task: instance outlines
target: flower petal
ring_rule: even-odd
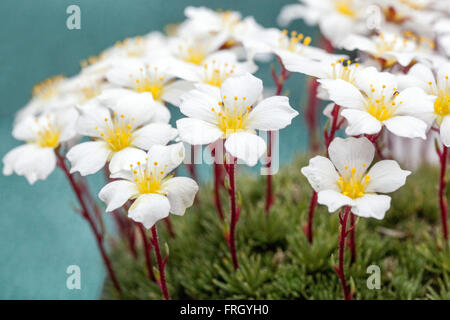
[[[145,150],[149,150],[151,146],[158,144],[161,145],[166,145],[170,141],[174,139],[177,135],[177,130],[168,124],[162,123],[151,123],[135,131],[133,134],[132,144],[137,147]]]
[[[81,135],[99,138],[101,137],[99,128],[103,128],[105,124],[104,118],[110,118],[111,115],[109,109],[100,104],[99,100],[95,99],[92,99],[83,105],[78,107],[80,114],[77,120],[76,125],[76,129],[77,133]]]
[[[14,171],[17,175],[24,176],[30,184],[34,184],[38,180],[45,180],[53,171],[56,165],[56,157],[53,148],[41,148],[35,144],[26,144],[13,149],[7,153],[3,159],[4,168],[2,172],[6,175],[11,175]]]
[[[341,174],[341,176],[349,172],[346,170],[354,168],[359,172],[365,172],[373,160],[375,152],[375,149],[371,142],[366,138],[356,138],[352,137],[344,139],[338,137],[331,142],[329,148],[329,156],[332,162]]]
[[[382,160],[373,165],[367,174],[370,178],[370,182],[366,188],[365,192],[374,192],[389,193],[395,191],[405,184],[407,176],[411,174],[411,171],[402,170],[397,162],[393,160]]]
[[[161,97],[162,100],[168,102],[173,105],[175,106],[179,106],[181,102],[181,96],[187,92],[194,89],[195,88],[192,82],[182,80],[178,80],[166,86]]]
[[[134,164],[138,161],[144,162],[144,161],[147,156],[146,152],[137,148],[133,147],[127,147],[117,152],[114,152],[110,160],[109,165],[109,170],[111,173],[115,173],[119,171],[128,169],[130,168],[130,164]]]
[[[444,145],[448,147],[450,147],[450,115],[446,115],[448,116],[443,117],[442,124],[441,122],[440,129],[440,136]]]
[[[231,134],[226,140],[225,143],[225,147],[228,152],[233,156],[239,159],[244,161],[247,165],[252,166],[256,165],[259,158],[265,153],[266,149],[266,145],[265,140],[255,134],[246,132],[239,132]]]
[[[323,190],[318,192],[318,203],[327,206],[330,213],[335,211],[344,206],[349,205],[353,205],[353,200],[350,198],[334,190]]]
[[[66,156],[71,164],[71,173],[78,172],[83,176],[95,173],[101,169],[105,164],[111,152],[106,143],[102,141],[90,141],[76,145],[70,149]]]
[[[184,215],[186,208],[192,206],[196,194],[199,188],[197,184],[193,179],[185,177],[174,177],[164,182],[161,186],[162,191],[167,192],[167,197],[170,203],[170,212],[177,215]]]
[[[161,195],[157,194],[143,194],[137,198],[133,204],[130,208],[128,212],[128,216],[135,221],[143,224],[145,228],[149,229],[158,221],[168,216],[169,215],[170,205],[169,200],[165,197]]]
[[[267,130],[278,130],[284,128],[289,125],[294,117],[298,115],[298,112],[289,105],[289,98],[284,96],[274,96],[263,100],[257,104],[249,114],[248,119],[248,128],[252,129]]]
[[[389,131],[396,135],[401,137],[414,138],[419,138],[426,139],[427,124],[423,121],[417,118],[410,116],[395,116],[387,120],[383,121],[383,123]]]
[[[177,167],[183,162],[185,155],[185,151],[183,143],[179,142],[180,143],[173,144],[166,146],[158,145],[152,146],[147,154],[149,163],[158,163],[155,169],[157,171],[163,170],[165,176]]]
[[[350,108],[364,110],[364,99],[360,91],[353,85],[346,81],[339,79],[333,80],[325,79],[321,79],[323,80],[318,80],[321,84],[323,88],[327,90],[329,95],[330,99],[340,106]]]
[[[367,112],[359,110],[351,109],[345,109],[341,111],[341,115],[347,120],[348,126],[345,131],[347,135],[352,135],[350,136],[365,134],[375,134],[379,132],[382,128],[381,122]]]
[[[192,90],[185,94],[181,98],[180,111],[188,117],[199,119],[203,120],[210,123],[217,123],[217,117],[216,113],[211,108],[220,108],[219,103],[221,103],[221,99],[220,92],[219,88],[208,85],[196,85],[196,89]]]
[[[391,197],[384,195],[370,194],[366,194],[361,197],[354,200],[354,204],[352,207],[352,212],[356,215],[362,217],[372,217],[380,220],[383,219],[386,212],[390,207]]]
[[[337,183],[339,176],[333,164],[329,159],[322,156],[317,156],[309,160],[309,165],[301,169],[302,174],[307,178],[313,189],[317,192],[329,189],[336,191],[340,191],[339,190]]]
[[[199,119],[191,118],[184,118],[176,121],[177,128],[181,139],[186,142],[193,145],[199,145],[212,143],[222,137],[223,133],[217,126],[208,122]]]
[[[241,99],[245,96],[245,103],[250,106],[254,105],[261,96],[263,91],[263,86],[262,81],[249,73],[240,76],[232,77],[227,78],[223,83],[221,87],[221,93],[225,105],[229,106],[233,105],[235,101],[235,97]]]
[[[125,204],[127,200],[139,193],[137,186],[133,183],[128,181],[122,180],[118,180],[109,183],[100,190],[99,194],[99,198],[107,205],[106,212],[110,212],[115,210],[121,207]]]

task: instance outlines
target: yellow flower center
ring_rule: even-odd
[[[206,57],[207,53],[203,45],[201,44],[198,44],[194,45],[189,45],[185,46],[181,45],[178,46],[179,52],[181,59],[187,62],[192,63],[197,65],[201,65],[201,64]]]
[[[140,74],[136,77],[130,73],[129,77],[133,79],[134,77],[134,87],[137,92],[150,92],[152,95],[154,100],[160,100],[163,93],[163,90],[165,85],[164,81],[164,77],[161,76],[158,71],[158,67],[151,68],[148,64],[145,68],[140,68]]]
[[[335,62],[331,63],[332,71],[332,79],[340,79],[353,84],[355,81],[355,74],[356,70],[359,66],[358,62],[352,65],[350,60],[347,60],[345,65],[345,62],[343,58],[340,59]]]
[[[100,135],[102,138],[108,145],[111,150],[116,152],[121,150],[131,145],[132,139],[132,134],[133,126],[130,124],[136,119],[132,118],[131,121],[122,114],[118,118],[116,113],[114,113],[112,119],[105,118],[105,127],[101,129],[98,127],[95,128],[100,131]]]
[[[59,93],[58,86],[59,82],[61,82],[64,78],[65,77],[61,75],[58,75],[51,77],[35,85],[32,90],[32,94],[33,96],[37,96],[41,99],[46,100],[48,100],[54,97]]]
[[[357,14],[356,10],[354,8],[353,3],[355,1],[351,0],[337,0],[335,3],[335,8],[338,12],[351,18],[356,18]]]
[[[212,107],[211,110],[216,113],[218,123],[218,127],[224,132],[224,137],[227,137],[233,133],[245,130],[247,126],[248,122],[248,116],[251,110],[251,106],[242,107],[242,103],[245,103],[246,97],[243,97],[240,102],[238,96],[234,97],[235,104],[232,108],[224,106],[223,102],[219,102],[217,107]]]
[[[309,45],[310,44],[312,39],[308,35],[306,38],[303,34],[299,34],[295,31],[291,31],[290,35],[289,37],[288,32],[287,30],[283,30],[281,35],[279,39],[279,47],[286,50],[299,54],[301,54],[305,47]]]
[[[398,102],[394,101],[398,94],[398,90],[397,92],[395,87],[394,89],[394,93],[386,96],[384,90],[387,87],[383,84],[382,89],[378,97],[375,97],[371,94],[376,91],[371,84],[371,92],[368,96],[368,103],[366,107],[366,111],[378,120],[380,121],[384,121],[391,118],[396,110],[402,103],[402,101]]]
[[[431,82],[427,83],[430,85],[432,94],[437,96],[436,101],[435,99],[434,110],[435,114],[439,116],[438,117],[437,121],[439,126],[441,122],[443,117],[449,115],[450,113],[450,89],[448,80],[448,76],[445,76],[445,83],[443,88],[436,88],[436,90],[433,89],[433,83]]]
[[[217,64],[215,59],[209,64],[204,64],[204,83],[215,86],[220,87],[224,81],[226,79],[234,73],[235,65],[231,65],[231,66],[227,63]]]
[[[363,196],[366,188],[370,181],[370,176],[368,175],[363,176],[363,173],[359,173],[355,168],[352,168],[348,174],[348,166],[345,166],[345,174],[338,179],[337,184],[340,189],[342,194],[349,197],[353,199],[358,198]],[[364,168],[367,165],[363,164]]]
[[[140,194],[156,193],[165,195],[167,194],[161,191],[161,186],[164,181],[169,179],[173,176],[164,176],[167,165],[162,166],[157,164],[159,162],[149,163],[147,158],[146,158],[147,163],[143,164],[137,161],[137,165],[135,168],[131,163],[130,167],[132,171],[133,175],[133,179],[138,189]]]
[[[60,129],[56,128],[49,120],[47,127],[40,129],[37,133],[37,144],[42,148],[50,147],[51,148],[56,148],[59,144]]]

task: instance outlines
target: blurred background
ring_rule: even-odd
[[[184,18],[183,10],[187,6],[206,6],[211,8],[240,11],[245,16],[252,15],[263,27],[276,27],[276,18],[282,6],[297,2],[293,0],[190,0],[44,0],[40,1],[20,0],[1,0],[0,5],[0,95],[2,99],[0,130],[2,141],[0,145],[0,157],[4,156],[11,148],[18,146],[21,142],[14,140],[11,135],[14,114],[28,102],[33,85],[53,75],[60,74],[71,76],[79,72],[81,60],[97,54],[117,41],[156,30],[162,30],[166,24],[181,22]],[[56,169],[49,178],[30,187],[24,177],[14,176],[0,178],[0,200],[2,204],[0,227],[0,299],[96,299],[100,297],[105,273],[97,247],[87,223],[73,210],[76,201],[63,174]],[[280,133],[280,163],[287,163],[300,149],[305,149],[308,140],[302,115],[293,119],[293,124]],[[285,86],[291,98],[291,105],[300,112],[305,104],[306,81],[304,76],[294,74]],[[66,8],[74,3],[81,8],[81,30],[67,30],[66,25]],[[66,285],[66,270],[69,265],[78,265],[81,269],[81,290],[67,290]],[[261,64],[256,76],[263,79],[265,87],[273,86],[270,75],[270,63]],[[296,30],[317,39],[318,31],[307,27],[299,20],[290,25],[289,30]],[[103,176],[90,177],[91,188],[96,194],[102,186]],[[180,115],[177,109],[171,107],[173,124]],[[202,177],[207,180],[207,168],[203,168]]]

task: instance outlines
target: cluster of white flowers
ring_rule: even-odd
[[[366,136],[370,140],[349,138],[346,142],[335,140],[329,147],[330,158],[338,170],[322,157],[315,157],[303,171],[319,195],[318,201],[328,206],[331,212],[342,206],[351,205],[355,215],[382,218],[389,207],[387,198],[370,199],[375,191],[392,192],[405,183],[406,173],[395,164],[382,161],[372,168],[384,183],[384,188],[373,173],[364,174],[375,153],[370,144],[381,138],[392,147],[395,137],[428,139],[430,130],[439,132],[440,140],[446,147],[450,146],[450,64],[449,59],[450,7],[442,1],[426,0],[367,0],[363,1],[343,0],[331,0],[317,1],[301,0],[299,4],[285,6],[279,16],[279,23],[286,26],[294,19],[301,18],[311,25],[318,25],[325,39],[336,49],[357,50],[357,58],[352,61],[345,56],[337,57],[324,52],[310,53],[320,49],[304,48],[311,40],[294,31],[289,36],[287,31],[280,35],[277,50],[287,70],[302,73],[316,78],[319,83],[318,97],[333,102],[324,112],[330,119],[333,105],[340,106],[339,121],[345,125],[345,134],[355,137]],[[266,47],[250,44],[256,54],[270,47],[269,40]],[[402,153],[411,154],[405,142]],[[288,52],[284,52],[280,46],[286,44]],[[415,157],[428,158],[424,153]],[[393,148],[391,155],[400,153]]]
[[[192,205],[198,186],[191,178],[172,178],[171,171],[181,164],[184,158],[183,141],[193,145],[209,144],[221,139],[226,140],[225,148],[233,156],[253,166],[266,150],[265,140],[258,136],[256,130],[277,130],[286,127],[298,113],[290,107],[287,97],[275,96],[263,99],[263,82],[251,74],[258,69],[243,46],[244,40],[263,30],[251,17],[243,18],[239,13],[230,11],[218,12],[205,8],[188,7],[185,11],[187,19],[166,35],[156,32],[122,41],[83,62],[81,73],[69,78],[58,76],[46,80],[35,86],[31,100],[17,115],[12,136],[27,143],[12,150],[3,158],[5,175],[14,173],[25,176],[31,184],[40,179],[46,179],[58,164],[57,155],[61,154],[71,163],[70,173],[78,172],[83,176],[93,174],[105,167],[110,180],[122,179],[108,183],[98,196],[107,204],[107,212],[119,208],[129,199],[136,199],[129,210],[129,216],[149,228],[158,220],[167,216],[169,212],[180,215],[184,214],[186,208]],[[178,107],[186,117],[177,121],[177,129],[169,124],[171,114],[168,104]]]

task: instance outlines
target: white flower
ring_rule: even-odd
[[[79,171],[81,175],[93,174],[98,171],[109,161],[109,170],[113,173],[122,169],[133,159],[141,157],[146,153],[140,149],[148,150],[152,145],[164,145],[177,136],[176,130],[166,123],[150,123],[154,115],[154,101],[149,93],[138,94],[128,93],[119,98],[116,103],[105,105],[99,102],[100,98],[92,100],[80,107],[81,114],[77,122],[76,130],[79,134],[93,138],[94,140],[76,145],[67,153],[67,157],[71,164],[71,172]]]
[[[54,111],[58,109],[73,108],[79,101],[79,92],[75,93],[69,89],[70,87],[70,80],[61,75],[57,75],[49,78],[35,85],[32,91],[32,97],[25,107],[20,110],[16,115],[15,122],[19,122],[28,117],[37,116],[43,113],[46,113]]]
[[[171,213],[178,215],[184,215],[186,209],[192,205],[196,194],[198,190],[198,185],[194,180],[186,177],[174,177],[168,174],[179,165],[184,158],[184,148],[182,143],[166,146],[153,146],[143,160],[129,164],[128,170],[124,170],[110,176],[119,179],[108,184],[100,191],[99,198],[107,204],[106,212],[110,212],[122,206],[130,199],[136,199],[128,211],[129,217],[135,221],[141,223],[148,229],[152,227],[157,221],[166,217]]]
[[[350,33],[364,34],[368,32],[365,22],[367,5],[364,1],[344,0],[301,0],[302,4],[295,4],[287,5],[283,7],[278,18],[278,23],[283,26],[287,26],[291,21],[300,18],[304,19],[307,24],[312,25],[319,25],[321,32],[328,40],[332,42],[335,47],[339,47],[343,39]]]
[[[374,58],[384,60],[384,67],[387,68],[397,63],[405,67],[409,65],[415,58],[423,57],[424,53],[418,50],[426,48],[423,46],[418,46],[412,38],[407,38],[391,32],[381,33],[378,35],[370,37],[370,38],[358,35],[350,35],[343,41],[342,46],[348,50],[353,50],[357,49],[370,55]],[[428,48],[425,53],[431,53],[431,48]]]
[[[125,60],[116,61],[111,69],[107,73],[107,79],[114,85],[139,93],[151,93],[152,97],[162,108],[165,101],[173,104],[178,105],[180,95],[186,88],[187,84],[183,81],[175,81],[174,75],[169,73],[171,59],[156,59],[151,63],[147,63],[142,60],[136,59],[129,59]],[[168,122],[170,118],[170,113],[166,108],[165,120]]]
[[[175,58],[187,63],[199,66],[203,65],[205,60],[212,54],[217,53],[227,40],[225,34],[211,35],[203,35],[199,36],[194,34],[186,37],[177,37],[169,39],[169,46]]]
[[[254,55],[272,53],[279,57],[287,70],[309,74],[309,64],[326,59],[330,59],[334,60],[346,56],[342,55],[332,55],[321,49],[309,45],[312,41],[311,37],[292,31],[289,36],[287,29],[282,31],[276,29],[264,29],[243,39],[243,43],[249,57],[253,59]],[[291,66],[296,66],[297,70],[291,69]]]
[[[225,80],[230,77],[243,75],[248,72],[252,73],[256,71],[257,67],[252,61],[243,62],[239,62],[235,53],[227,50],[223,50],[213,54],[204,60],[202,65],[199,66],[190,64],[179,64],[174,67],[171,72],[178,77],[192,83],[200,83],[220,87]],[[186,91],[194,89],[194,86],[190,87],[186,83]]]
[[[411,172],[402,170],[395,160],[383,160],[372,166],[368,172],[369,167],[373,160],[375,149],[371,142],[365,138],[355,138],[351,137],[346,139],[337,138],[332,141],[329,148],[329,159],[321,156],[317,156],[311,159],[308,166],[301,169],[302,173],[306,176],[313,189],[318,193],[318,202],[327,206],[329,211],[333,212],[344,206],[350,206],[354,214],[363,217],[371,217],[382,220],[390,205],[391,197],[384,195],[380,195],[376,193],[389,193],[393,192],[405,184],[406,178]]]
[[[187,18],[178,28],[177,35],[182,37],[195,35],[216,34],[224,34],[228,45],[232,45],[242,40],[242,38],[254,32],[262,27],[256,23],[252,17],[247,17],[243,19],[239,12],[231,11],[215,11],[205,7],[187,7],[185,10],[185,14]]]
[[[291,108],[287,97],[281,96],[272,96],[257,103],[262,94],[263,88],[261,80],[248,73],[241,76],[229,78],[224,82],[220,89],[212,86],[198,84],[196,88],[183,96],[180,111],[188,117],[177,121],[177,126],[181,139],[193,145],[210,144],[221,138],[226,139],[225,148],[231,155],[246,162],[249,166],[253,166],[266,150],[266,145],[264,140],[256,134],[255,130],[279,130],[289,125],[298,112]]]
[[[399,136],[413,138],[418,137],[426,139],[427,124],[419,117],[433,111],[434,98],[429,96],[421,89],[417,87],[411,87],[399,92],[396,76],[385,72],[379,72],[372,66],[356,74],[355,79],[356,86],[342,80],[318,80],[328,92],[330,99],[345,109],[340,113],[349,122],[345,132],[349,135],[378,134],[384,125],[391,132]]]
[[[31,116],[27,117],[15,125],[12,133],[15,139],[26,141],[27,143],[11,150],[3,157],[3,175],[10,175],[14,173],[24,176],[31,185],[38,180],[45,180],[51,173],[54,170],[57,160],[54,150],[59,147],[61,143],[66,142],[73,138],[76,134],[75,129],[75,124],[78,114],[76,110],[72,108],[43,114],[37,117]]]
[[[428,94],[436,99],[434,103],[434,108],[427,113],[424,118],[430,126],[434,120],[440,128],[440,134],[442,141],[446,146],[450,146],[450,79],[450,63],[448,62],[439,66],[436,76],[434,74],[432,70],[423,64],[417,64],[412,67],[406,76],[402,77],[400,82],[401,86],[416,86],[421,88]]]

